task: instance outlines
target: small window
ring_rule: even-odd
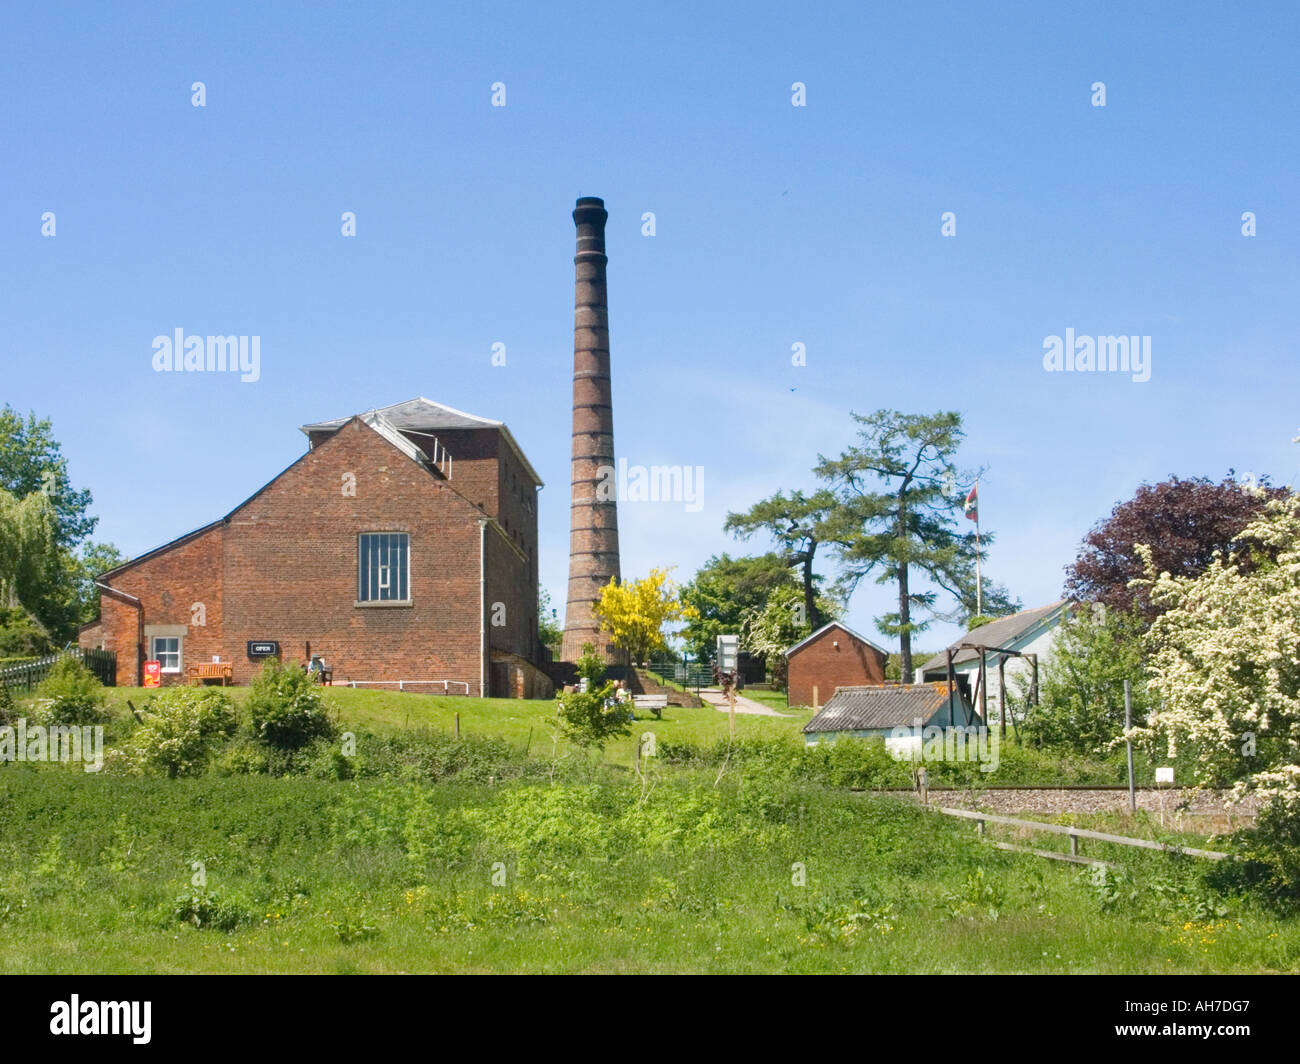
[[[409,533],[364,533],[359,536],[359,571],[358,602],[409,602],[408,572],[409,568]]]
[[[181,641],[179,637],[166,637],[154,636],[151,641],[151,659],[159,661],[161,672],[166,673],[179,673],[181,665],[180,648]]]

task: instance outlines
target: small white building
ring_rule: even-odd
[[[998,619],[967,632],[922,666],[917,679],[922,682],[945,682],[947,678],[947,649],[953,651],[953,669],[956,682],[977,712],[981,704],[979,677],[979,651],[969,644],[991,648],[985,655],[985,675],[988,688],[987,709],[990,718],[996,722],[1001,691],[998,664],[1001,657],[993,648],[1037,656],[1041,681],[1042,667],[1050,661],[1060,625],[1071,606],[1065,599]],[[1007,656],[1004,665],[1008,697],[1027,689],[1032,663],[1026,656]]]

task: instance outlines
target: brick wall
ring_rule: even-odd
[[[790,705],[813,706],[813,687],[817,686],[817,703],[822,705],[830,698],[836,687],[884,683],[886,656],[871,646],[854,638],[842,629],[833,626],[789,658],[788,673],[788,701]]]
[[[185,625],[184,664],[210,661],[215,654],[233,663],[236,683],[246,683],[261,665],[246,656],[249,640],[275,640],[285,661],[305,661],[306,643],[335,670],[335,680],[462,680],[477,695],[480,676],[480,521],[484,515],[466,498],[356,420],[325,439],[219,525],[115,575],[110,584],[143,600],[146,625]],[[488,629],[490,647],[524,659],[535,659],[536,573],[536,515],[530,526],[523,521],[513,550],[495,528],[487,528],[488,607],[502,601],[506,624]],[[358,534],[365,532],[407,532],[410,538],[409,605],[357,605]],[[136,611],[127,603],[103,594],[100,625],[81,633],[84,646],[100,639],[118,654],[118,683],[135,683]],[[466,461],[455,450],[451,483],[495,511],[500,482],[493,448],[460,441]],[[194,624],[196,602],[205,604],[205,625]],[[355,483],[355,494],[344,494],[344,486]],[[476,435],[496,437],[494,429]]]

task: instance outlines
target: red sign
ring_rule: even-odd
[[[155,688],[161,686],[161,666],[160,661],[146,661],[144,664],[144,688]]]

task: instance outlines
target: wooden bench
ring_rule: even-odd
[[[222,686],[233,683],[233,663],[227,662],[206,663],[194,664],[188,667],[188,679],[191,684],[200,685],[209,680],[220,680]]]
[[[639,709],[650,709],[656,717],[661,719],[662,711],[668,706],[668,698],[667,694],[649,695],[633,695],[634,706]]]

